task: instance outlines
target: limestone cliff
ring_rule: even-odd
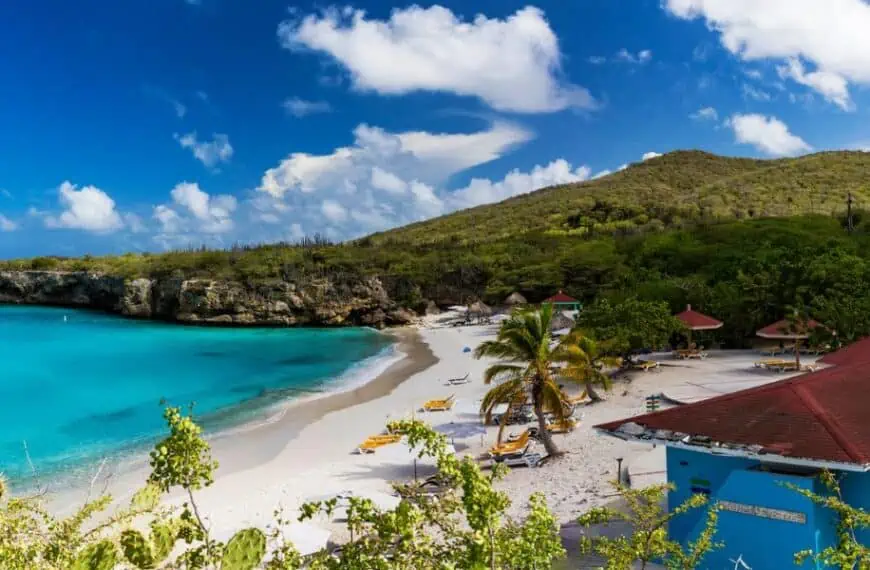
[[[237,282],[200,279],[129,279],[96,273],[34,271],[18,272],[0,271],[0,303],[18,303],[88,308],[116,313],[130,317],[161,320],[192,324],[281,326],[319,326],[364,325],[378,327],[410,323],[415,317],[413,313],[400,307],[390,299],[380,280],[372,277],[349,283],[336,283],[326,279],[313,279],[299,285],[282,281],[253,285]]]

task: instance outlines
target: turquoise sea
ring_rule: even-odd
[[[55,308],[0,306],[0,471],[13,480],[30,475],[24,444],[40,477],[151,444],[163,431],[161,400],[178,406],[195,402],[195,411],[208,430],[231,426],[264,411],[269,405],[301,394],[335,389],[391,354],[391,338],[369,329],[253,329],[199,328],[124,319],[100,313]]]

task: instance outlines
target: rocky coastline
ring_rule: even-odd
[[[278,281],[254,284],[207,279],[149,278],[126,279],[122,277],[88,272],[22,271],[0,271],[0,303],[57,306],[98,310],[133,318],[148,319],[195,325],[238,326],[370,326],[378,328],[410,324],[416,319],[416,314],[392,301],[378,277],[363,278],[350,283],[338,283],[326,278],[312,279],[300,284]]]

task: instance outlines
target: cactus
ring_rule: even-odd
[[[125,530],[121,535],[120,541],[126,560],[137,568],[143,570],[155,568],[167,558],[175,545],[177,533],[174,525],[153,523],[150,538],[146,539],[140,532],[133,530]]]
[[[118,560],[117,551],[114,544],[111,541],[105,540],[98,543],[90,545],[78,555],[70,570],[112,570],[116,565]]]
[[[251,528],[240,531],[233,536],[225,547],[221,564],[221,570],[252,570],[261,563],[265,555],[266,545],[266,537],[260,529]]]

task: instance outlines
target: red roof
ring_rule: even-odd
[[[723,326],[722,322],[701,313],[692,310],[691,305],[688,305],[686,310],[676,315],[676,318],[683,322],[688,328],[695,330],[710,330],[717,329]]]
[[[863,465],[870,465],[870,421],[866,421],[870,404],[870,339],[865,339],[822,359],[828,363],[840,365],[758,387],[663,411],[599,425],[598,429],[616,433],[625,424],[637,424],[649,430],[666,430],[685,435],[705,437],[726,446],[760,446],[762,452],[790,458]],[[668,434],[660,433],[655,436],[661,438]]]
[[[835,352],[824,355],[819,361],[829,365],[843,366],[847,366],[855,364],[870,364],[870,337],[867,337]]]
[[[565,294],[560,290],[557,294],[552,296],[544,301],[544,303],[579,303],[579,301]]]
[[[757,331],[757,336],[776,339],[793,339],[797,337],[806,338],[811,330],[823,325],[812,319],[808,320],[804,326],[796,326],[795,332],[790,332],[791,323],[787,320],[783,319],[765,327]]]

